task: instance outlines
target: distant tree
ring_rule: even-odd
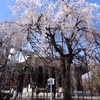
[[[7,21],[0,23],[0,40],[2,44],[1,43],[0,50],[0,90],[5,87],[5,85],[10,78],[13,77],[13,78],[18,76],[18,74],[23,74],[22,73],[21,71],[23,70],[21,69],[27,65],[28,64],[24,65],[26,64],[22,65],[20,63],[21,68],[20,66],[20,71],[17,71],[19,70],[18,67],[19,69],[18,65],[19,67],[18,63],[22,62],[22,59],[26,60],[28,55],[33,55],[33,52],[29,50],[24,49],[27,48],[27,44],[26,41],[28,41],[24,39],[24,35],[23,37],[19,36],[21,35],[18,31],[18,29],[14,22],[5,22]],[[21,72],[21,73],[18,73],[20,72]],[[23,55],[23,58],[22,57]]]
[[[0,46],[0,90],[5,87],[5,85],[9,79],[10,79],[14,72],[13,72],[16,68],[17,64],[16,66],[16,63],[20,62],[19,59],[20,58],[21,60],[22,46],[23,45],[25,44],[22,43],[22,39],[18,37],[19,35],[15,33],[18,32],[17,26],[16,28],[14,25],[15,24],[11,22],[7,23],[9,22],[3,22],[1,23],[0,24],[0,40],[2,44]],[[17,37],[15,36],[18,35]]]

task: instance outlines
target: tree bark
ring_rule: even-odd
[[[71,79],[70,74],[70,63],[66,63],[68,64],[64,63],[67,61],[64,59],[63,58],[62,64],[63,70],[62,75],[63,73],[63,86],[64,92],[64,96],[63,100],[72,100],[71,93],[71,92],[70,89],[71,91],[70,86],[70,77]]]

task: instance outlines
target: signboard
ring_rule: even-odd
[[[50,85],[54,85],[54,78],[50,78],[47,80],[47,84]]]
[[[36,87],[36,83],[31,83],[30,86],[30,88],[35,88]]]
[[[30,84],[30,88],[35,88],[35,85],[34,84]]]

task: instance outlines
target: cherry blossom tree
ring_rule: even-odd
[[[23,44],[22,42],[24,40],[19,37],[18,37],[19,35],[15,32],[19,32],[18,31],[17,27],[14,26],[14,23],[10,22],[3,22],[1,23],[0,24],[0,42],[1,40],[0,44],[1,42],[0,49],[0,92],[1,90],[1,89],[5,88],[5,83],[6,85],[7,81],[9,81],[11,77],[11,74],[14,73],[14,70],[17,69],[16,65],[19,61],[19,57],[21,52],[22,52],[21,47],[22,49],[22,44],[23,46],[25,42],[25,40]],[[17,34],[18,36],[16,37]]]
[[[97,58],[98,51],[96,47],[98,43],[97,39],[99,34],[100,37],[99,28],[99,23],[100,15],[98,12],[99,7],[100,9],[100,5],[96,4],[89,3],[84,0],[42,0],[44,1],[38,0],[16,0],[15,6],[12,6],[11,8],[13,12],[14,16],[13,26],[14,27],[10,28],[10,33],[13,29],[14,38],[12,43],[17,49],[17,50],[24,47],[25,43],[30,44],[33,50],[36,54],[38,57],[47,58],[47,56],[51,60],[52,60],[57,57],[60,57],[61,61],[61,71],[63,83],[64,93],[64,100],[72,100],[70,90],[70,85],[71,83],[70,78],[71,78],[70,74],[71,64],[74,63],[79,64],[90,65],[92,60],[93,60],[93,64],[98,63]]]

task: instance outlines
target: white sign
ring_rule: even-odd
[[[50,85],[54,85],[54,78],[50,78],[47,80],[47,84]]]

